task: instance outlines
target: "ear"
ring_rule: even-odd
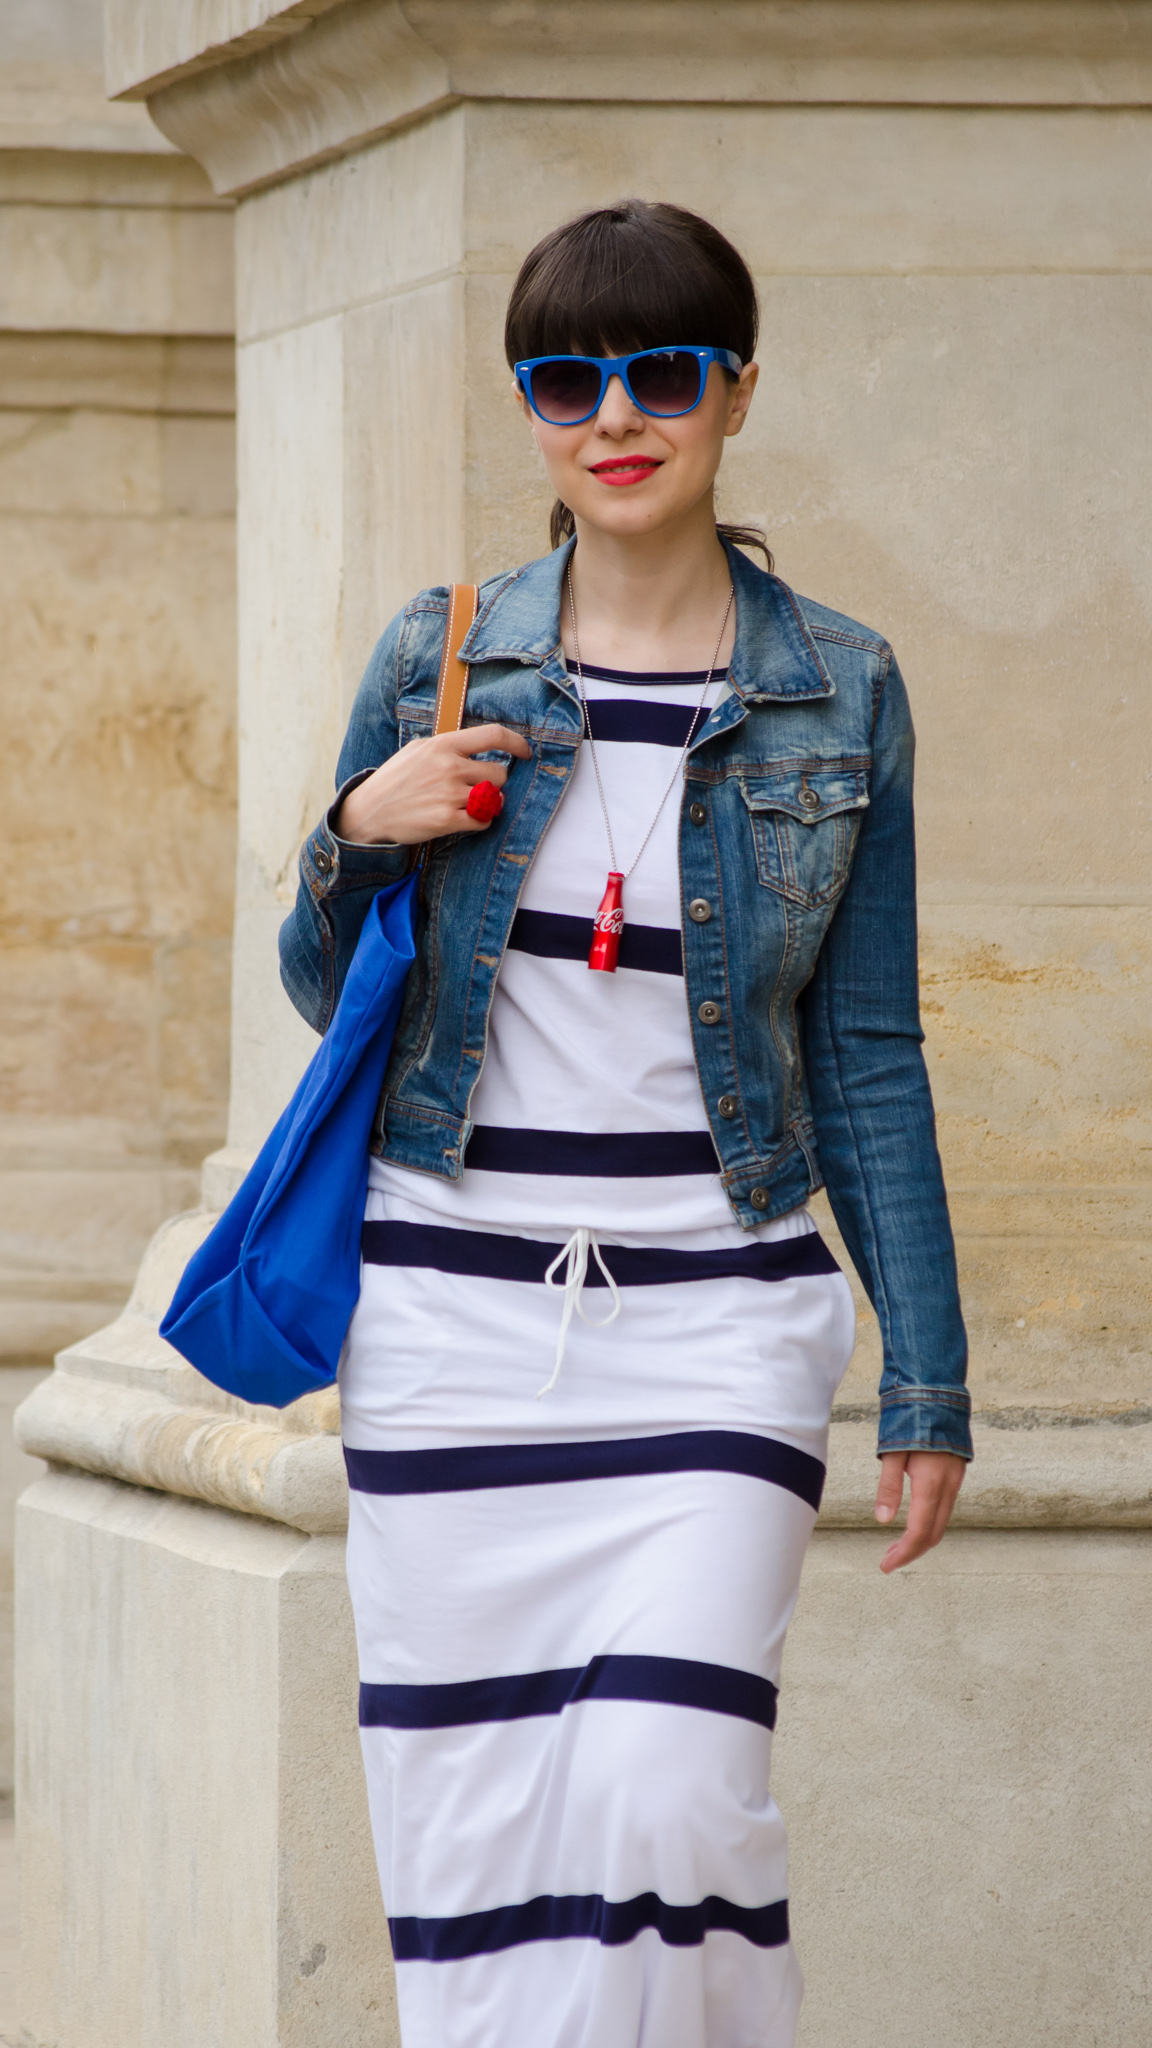
[[[725,435],[729,437],[738,434],[742,429],[749,409],[759,376],[759,365],[753,362],[744,366],[735,385],[731,389],[729,411],[724,430]]]

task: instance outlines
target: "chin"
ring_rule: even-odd
[[[678,518],[687,508],[662,502],[646,493],[648,487],[640,487],[635,497],[630,496],[623,503],[614,498],[606,502],[602,496],[592,505],[573,507],[576,516],[595,529],[621,537],[648,533]]]

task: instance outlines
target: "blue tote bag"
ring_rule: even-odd
[[[189,1262],[160,1326],[161,1335],[210,1381],[246,1402],[279,1407],[332,1383],[360,1288],[360,1246],[367,1187],[369,1141],[414,949],[417,872],[378,893],[369,909],[332,1023],[285,1110],[235,1196]],[[452,586],[436,701],[435,733],[460,728],[468,675],[457,652],[475,616],[478,594],[473,586]]]

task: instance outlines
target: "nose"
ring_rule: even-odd
[[[643,431],[644,416],[634,404],[618,374],[609,379],[596,419],[597,430],[615,438],[629,431]]]

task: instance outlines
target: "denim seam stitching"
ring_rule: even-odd
[[[827,1035],[841,1104],[854,1151],[856,1168],[871,1238],[869,1249],[869,1263],[878,1299],[874,1301],[878,1316],[882,1305],[884,1320],[882,1328],[886,1351],[890,1346],[892,1323],[886,1279],[879,1253],[877,1228],[868,1181],[862,1163],[858,1136],[848,1096],[844,1086],[840,1049],[834,1028],[830,1003],[826,989],[822,999],[827,1025]],[[894,1369],[899,1373],[901,1369],[893,1360]]]

